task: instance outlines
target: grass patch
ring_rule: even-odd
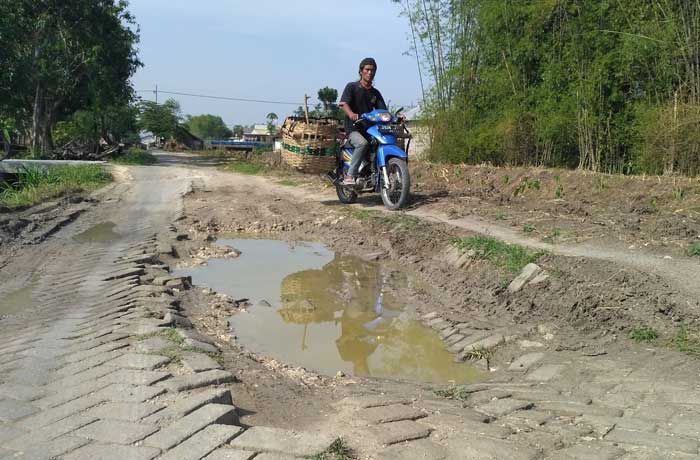
[[[676,334],[672,341],[673,346],[680,352],[681,352],[696,358],[700,358],[700,338],[695,334],[690,333],[684,325]]]
[[[112,180],[111,176],[100,166],[94,165],[82,165],[78,166],[63,166],[51,168],[46,171],[36,168],[28,168],[23,172],[17,175],[17,179],[11,183],[5,182],[0,193],[0,208],[6,208],[12,210],[29,207],[49,199],[61,196],[67,193],[74,193],[94,190],[104,185]]]
[[[630,332],[629,337],[636,342],[640,343],[643,342],[651,342],[658,338],[658,334],[654,328],[648,327],[636,327]]]
[[[359,209],[352,207],[345,208],[350,216],[358,220],[365,221],[378,217],[379,211],[367,210],[363,209]]]
[[[465,353],[464,356],[466,360],[477,361],[483,359],[489,359],[492,353],[490,350],[483,347],[478,347]]]
[[[453,386],[443,389],[434,390],[434,394],[441,397],[454,400],[465,401],[469,396],[470,392],[466,391],[465,387],[457,386]]]
[[[464,252],[471,250],[475,252],[475,258],[489,261],[498,267],[513,273],[519,272],[525,265],[537,261],[545,252],[533,252],[521,246],[508,244],[492,237],[480,236],[472,236],[463,238],[454,239],[453,243],[460,251]]]
[[[523,228],[523,232],[527,234],[530,234],[534,232],[535,228],[533,225],[529,224],[524,224]]]
[[[265,172],[268,168],[265,164],[246,161],[241,161],[237,162],[234,162],[226,166],[225,169],[229,171],[243,174],[252,175],[257,175]]]
[[[286,179],[285,179],[277,182],[278,185],[289,186],[296,186],[300,184],[295,181]]]
[[[690,244],[688,248],[688,255],[692,257],[696,256],[700,256],[700,242],[695,242],[691,244]]]
[[[420,219],[401,212],[396,213],[387,214],[383,213],[377,217],[381,223],[386,224],[392,226],[396,230],[413,230],[417,228],[421,223]]]
[[[313,460],[352,460],[356,458],[352,450],[342,438],[337,438],[325,451],[313,457]]]
[[[168,340],[178,345],[184,344],[184,338],[178,334],[176,328],[170,327],[165,329],[159,333]]]
[[[129,165],[151,165],[157,163],[157,158],[153,155],[149,153],[142,149],[130,149],[124,154],[119,156],[112,159],[112,162],[116,164]]]

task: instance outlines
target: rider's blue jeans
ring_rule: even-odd
[[[361,133],[357,131],[353,131],[349,134],[348,138],[351,144],[354,148],[353,155],[348,172],[348,176],[357,177],[359,167],[369,148],[369,143]]]

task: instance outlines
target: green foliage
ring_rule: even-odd
[[[85,166],[62,166],[43,171],[37,168],[29,168],[17,176],[17,180],[12,183],[5,183],[0,194],[0,208],[6,208],[11,210],[25,208],[62,195],[67,193],[93,190],[111,181],[111,176],[99,166],[87,165]]]
[[[356,458],[352,450],[342,438],[336,438],[333,442],[325,451],[314,456],[312,460],[352,460]]]
[[[188,116],[186,121],[185,126],[191,133],[200,138],[205,140],[220,139],[227,139],[233,135],[232,131],[228,129],[222,118],[218,116],[207,114],[202,115]]]
[[[533,225],[525,223],[523,227],[523,232],[527,234],[533,233],[535,229],[535,228]]]
[[[268,169],[263,163],[244,161],[238,161],[230,164],[225,168],[228,170],[234,172],[250,175],[255,175],[260,174],[264,172]]]
[[[450,399],[462,401],[466,401],[471,393],[463,386],[451,386],[444,389],[438,389],[433,392],[438,396]]]
[[[674,0],[605,2],[590,0],[545,0],[534,2],[510,2],[506,8],[502,2],[423,0],[394,0],[408,19],[420,72],[426,72],[434,84],[427,93],[423,111],[429,115],[432,134],[431,158],[438,161],[475,163],[488,162],[498,165],[539,165],[586,168],[597,171],[635,173],[679,172],[692,175],[700,173],[700,81],[697,77],[697,63],[700,59],[700,44],[695,33],[700,27],[700,3]]]
[[[173,99],[168,99],[164,104],[157,104],[151,101],[142,101],[140,108],[139,124],[142,129],[149,131],[156,136],[168,139],[175,137],[178,124],[181,118],[180,104]]]
[[[242,138],[245,130],[244,126],[240,125],[234,125],[232,131],[232,133],[233,137],[238,138]]]
[[[11,116],[30,126],[32,133],[32,150],[43,152],[51,150],[53,146],[52,132],[57,122],[65,120],[78,110],[106,111],[109,106],[127,103],[134,94],[129,80],[141,64],[137,57],[138,30],[124,0],[110,0],[97,2],[84,0],[46,1],[17,0],[0,2],[0,60],[2,67],[0,74],[0,117]]]
[[[658,334],[654,328],[648,327],[636,327],[630,332],[629,337],[633,340],[637,342],[652,342],[658,338]]]
[[[700,256],[700,242],[694,242],[689,245],[688,250],[688,255],[692,257],[695,256]]]
[[[672,340],[672,344],[678,351],[697,358],[700,358],[700,339],[697,335],[690,332],[686,326],[682,326],[678,331]]]
[[[141,149],[134,149],[130,149],[124,154],[120,156],[116,157],[112,160],[113,163],[127,165],[149,165],[157,163],[157,158],[153,155]]]
[[[685,195],[685,189],[679,187],[674,189],[673,193],[676,200],[681,201],[684,199]]]
[[[112,144],[121,143],[134,143],[139,141],[137,121],[138,109],[133,105],[125,101],[102,108],[94,108],[77,111],[64,120],[57,123],[53,133],[53,138],[58,145],[63,145],[69,142],[75,142],[81,144],[97,144],[102,139]]]
[[[470,250],[475,251],[475,257],[481,259],[488,260],[496,266],[510,272],[517,273],[526,265],[536,261],[544,252],[533,252],[521,246],[506,243],[491,237],[481,236],[474,236],[462,238],[454,239],[453,244],[463,252]]]

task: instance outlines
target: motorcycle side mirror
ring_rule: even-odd
[[[405,109],[402,107],[395,111],[396,115],[397,115]]]

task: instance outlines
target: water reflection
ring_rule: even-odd
[[[469,382],[480,378],[480,373],[467,365],[455,362],[436,333],[413,319],[414,311],[403,303],[399,293],[412,282],[405,274],[377,264],[367,263],[357,258],[334,255],[326,249],[318,246],[287,246],[283,252],[278,241],[240,240],[227,243],[243,252],[238,260],[212,261],[208,266],[186,271],[195,282],[238,297],[249,297],[254,301],[267,299],[273,307],[253,307],[248,314],[236,314],[230,321],[240,342],[251,349],[289,363],[331,374],[341,371],[361,376],[372,376],[436,382]],[[297,269],[282,275],[284,267]],[[307,269],[298,269],[300,263],[307,263]],[[319,264],[322,259],[330,259],[329,263]],[[231,280],[229,284],[222,282],[222,277]],[[227,290],[232,284],[236,286],[235,291]],[[270,251],[270,246],[276,247],[277,251]]]

